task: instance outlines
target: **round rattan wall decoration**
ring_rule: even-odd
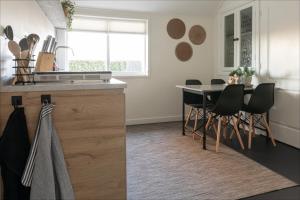
[[[192,43],[196,45],[200,45],[205,41],[206,37],[206,33],[203,27],[199,25],[195,25],[190,29],[189,34],[189,38]]]
[[[190,44],[186,42],[182,42],[178,44],[175,51],[176,57],[181,61],[187,61],[191,58],[193,54],[193,50]]]
[[[174,39],[179,39],[183,37],[186,31],[186,29],[185,25],[183,21],[177,18],[173,18],[175,19],[172,19],[168,22],[167,27],[167,31],[170,37]]]

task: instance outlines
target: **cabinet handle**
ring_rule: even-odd
[[[239,41],[239,38],[234,38],[233,41]]]

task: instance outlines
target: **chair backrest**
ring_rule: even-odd
[[[240,111],[243,104],[244,94],[244,85],[240,84],[236,84],[232,85],[228,85],[223,91],[217,101],[215,106],[213,110],[214,113],[224,116],[234,115]]]
[[[250,98],[248,105],[249,108],[253,113],[260,114],[267,112],[274,104],[274,93],[275,83],[262,83],[257,86],[254,91]]]
[[[215,84],[225,84],[226,82],[222,79],[211,79],[211,83],[212,85]]]
[[[201,96],[196,94],[185,92],[184,93],[184,102],[187,104],[202,104],[202,100]],[[200,80],[194,79],[189,79],[187,80],[186,81],[186,85],[202,85],[202,82]]]
[[[209,95],[212,103],[215,104],[217,101],[221,93],[222,92],[216,92],[212,93]],[[225,84],[226,82],[222,79],[211,79],[211,84],[214,85],[221,84]]]
[[[186,85],[202,85],[202,82],[200,80],[194,79],[189,79],[187,80],[186,81]]]

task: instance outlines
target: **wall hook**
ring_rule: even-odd
[[[22,105],[22,96],[12,96],[11,99],[11,103],[15,108]]]
[[[51,95],[41,95],[41,103],[44,104],[50,104],[51,102]]]

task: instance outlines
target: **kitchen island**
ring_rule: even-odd
[[[11,103],[11,96],[22,96],[22,104],[25,109],[30,139],[32,140],[35,133],[38,117],[41,106],[41,95],[51,95],[51,100],[55,105],[53,113],[53,122],[56,129],[62,145],[68,170],[75,193],[76,199],[126,199],[126,142],[125,119],[125,101],[124,88],[126,88],[126,83],[112,78],[109,82],[93,81],[81,81],[70,83],[53,83],[39,84],[27,86],[2,86],[0,90],[0,129],[2,133],[9,115],[14,109]]]

